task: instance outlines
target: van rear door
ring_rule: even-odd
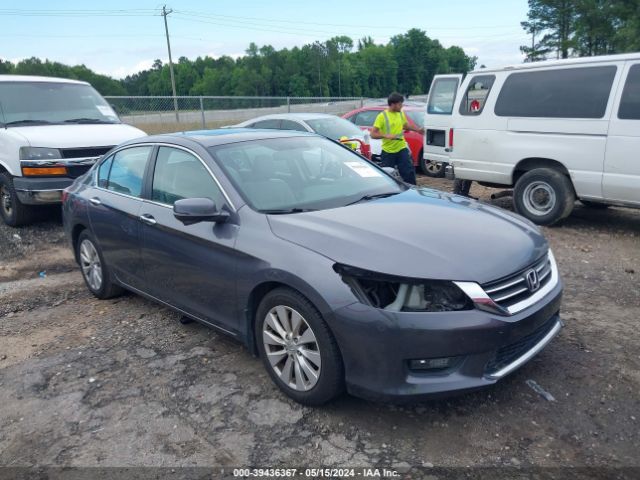
[[[605,200],[640,206],[640,161],[638,161],[638,153],[640,149],[640,62],[629,62],[625,67],[625,78],[622,89],[619,88],[610,121],[606,149],[602,189]]]
[[[425,119],[424,157],[427,161],[441,163],[448,163],[450,148],[450,130],[452,126],[452,117],[453,109],[458,90],[462,81],[463,75],[459,74],[450,75],[435,75],[429,93]]]

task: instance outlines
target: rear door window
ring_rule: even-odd
[[[640,64],[635,64],[630,68],[623,91],[617,118],[621,119],[640,120]]]
[[[151,146],[143,146],[127,148],[119,151],[114,154],[106,187],[108,190],[136,197],[140,197],[142,190],[143,178],[148,158],[152,148]]]
[[[306,132],[307,130],[304,126],[297,122],[289,120],[282,120],[280,129],[287,130],[301,131]]]
[[[262,129],[280,129],[281,124],[281,120],[279,119],[267,119],[269,120],[265,120],[259,121],[257,122],[252,125],[253,128]]]
[[[495,80],[495,76],[491,75],[479,75],[471,78],[464,96],[460,104],[460,114],[472,116],[481,114],[493,84]]]
[[[354,122],[357,126],[372,127],[377,117],[380,113],[377,109],[372,111],[362,111],[357,114]]]
[[[443,78],[435,80],[431,91],[429,95],[429,100],[427,110],[429,114],[448,115],[452,114],[455,97],[458,87],[458,78]]]
[[[617,70],[615,66],[599,66],[595,67],[568,68],[512,73],[507,77],[496,102],[495,114],[499,116],[524,117],[576,118],[596,119],[604,117],[612,86]]]

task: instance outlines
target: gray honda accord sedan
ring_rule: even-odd
[[[537,227],[519,216],[485,204],[432,189],[409,188],[347,148],[325,138],[302,132],[229,129],[146,137],[120,145],[100,159],[91,170],[65,191],[63,202],[64,226],[88,288],[98,298],[105,299],[129,290],[174,309],[187,318],[204,323],[238,339],[263,360],[266,370],[280,389],[300,403],[316,405],[328,402],[345,389],[354,395],[380,399],[413,399],[491,385],[528,361],[548,344],[563,326],[559,316],[562,288],[554,256]]]

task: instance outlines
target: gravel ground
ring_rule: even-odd
[[[373,403],[346,396],[323,408],[306,408],[286,399],[270,381],[261,364],[236,342],[198,324],[180,325],[177,314],[133,294],[101,302],[87,292],[64,239],[59,216],[53,209],[45,221],[19,230],[0,226],[0,466],[147,466],[170,467],[215,466],[340,466],[391,467],[408,476],[419,476],[442,467],[640,467],[640,328],[640,211],[624,209],[592,210],[578,206],[573,215],[558,227],[544,229],[557,257],[565,284],[563,311],[566,328],[537,358],[493,388],[449,399],[405,406]],[[450,190],[449,181],[421,178],[420,183]],[[490,190],[475,186],[470,193],[487,201]],[[552,396],[547,398],[531,388],[531,380]],[[510,199],[499,199],[494,203],[510,209]]]

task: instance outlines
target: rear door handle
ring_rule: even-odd
[[[95,197],[94,197],[90,199],[90,203],[94,205],[101,205],[101,202],[99,198]]]
[[[157,222],[153,216],[148,214],[144,214],[139,217],[142,222],[148,225],[155,225]]]

